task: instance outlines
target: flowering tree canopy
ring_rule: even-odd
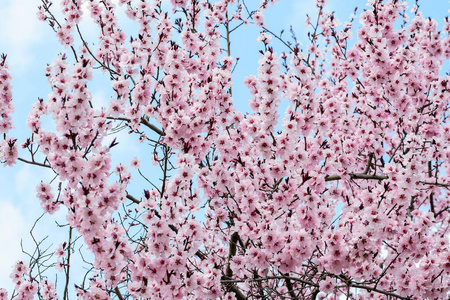
[[[408,14],[406,2],[395,0],[369,0],[367,9],[360,13],[358,29],[352,20],[341,25],[326,9],[325,0],[316,0],[317,18],[307,18],[310,44],[303,46],[293,36],[286,39],[267,28],[264,16],[276,1],[212,0],[119,0],[129,19],[138,24],[138,35],[130,35],[119,25],[115,4],[110,0],[61,0],[63,17],[58,19],[49,0],[42,0],[37,17],[50,25],[66,51],[45,68],[52,92],[32,105],[27,121],[30,137],[21,144],[24,154],[19,157],[20,142],[6,134],[13,127],[11,82],[6,53],[0,58],[0,160],[9,167],[18,161],[52,169],[57,176],[54,182],[42,182],[35,190],[43,210],[50,214],[65,206],[70,232],[78,233],[95,259],[86,279],[75,279],[74,292],[82,299],[338,299],[447,299],[450,291],[449,210],[450,165],[449,76],[442,73],[442,64],[450,58],[450,22],[448,17],[440,30],[435,20],[423,16],[417,5]],[[233,104],[232,75],[238,59],[231,54],[232,33],[243,25],[259,27],[261,48],[258,72],[244,80],[251,94],[250,113],[239,113]],[[38,255],[28,263],[18,261],[12,275],[17,290],[9,297],[57,299],[59,287],[42,273]],[[118,130],[120,125],[147,149],[146,156],[117,164],[109,151],[118,141],[106,142],[107,135]],[[73,238],[55,248],[57,260],[54,265],[62,274],[63,289],[60,297],[67,298]],[[89,88],[98,68],[110,78],[112,97],[106,107],[97,106]],[[83,18],[93,20],[98,26],[98,40],[94,45],[85,39],[79,26]],[[138,191],[130,189],[131,167],[149,182]],[[144,169],[153,164],[161,181],[146,177]],[[52,131],[43,126],[44,117],[52,121]],[[5,290],[0,290],[0,299],[8,299]]]

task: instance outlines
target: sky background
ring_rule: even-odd
[[[0,0],[0,53],[6,53],[13,77],[13,102],[17,110],[13,113],[15,129],[7,134],[16,138],[20,144],[30,135],[25,123],[31,105],[36,102],[38,97],[45,98],[50,91],[43,69],[61,52],[70,54],[64,47],[60,46],[54,33],[46,23],[37,20],[36,13],[41,0]],[[34,245],[29,233],[35,220],[41,215],[42,211],[35,196],[35,186],[42,180],[48,182],[54,177],[51,171],[18,162],[13,168],[0,166],[0,287],[4,287],[11,293],[13,287],[9,278],[12,265],[19,259],[29,260],[21,250],[21,240],[26,251],[34,251]],[[235,72],[233,92],[234,102],[239,110],[248,111],[247,101],[251,98],[242,83],[244,77],[257,72],[259,53],[263,46],[255,41],[259,31],[243,26],[232,34],[231,56],[239,56],[240,60]],[[289,37],[289,26],[292,25],[298,39],[305,42],[307,30],[304,24],[306,13],[314,18],[316,12],[313,0],[281,0],[270,8],[265,20],[268,28],[277,34],[285,28],[284,36]],[[56,215],[46,216],[37,224],[34,232],[39,240],[48,235],[48,243],[55,246],[67,238],[67,230],[58,228],[54,222],[65,223],[64,211],[60,210]],[[113,158],[116,163],[122,161],[129,165],[130,157],[142,157],[142,149],[136,145],[135,138],[123,132],[119,136],[119,145],[113,148]],[[365,8],[365,0],[329,0],[325,11],[336,11],[337,18],[343,23],[348,21],[356,5],[360,6],[358,12]],[[450,7],[448,0],[420,1],[420,7],[426,17],[431,16],[436,19],[441,27]],[[96,108],[106,103],[109,96],[110,87],[108,81],[95,74],[95,81],[91,89]],[[92,22],[83,22],[81,26],[85,39],[92,42],[96,39],[97,29]],[[119,17],[123,26],[133,28],[124,15],[123,10],[119,8]],[[25,159],[29,154],[23,151],[18,154]],[[257,3],[257,0],[248,0],[247,3]],[[275,51],[280,52],[281,47],[276,47]],[[89,20],[89,16],[85,15],[84,21]],[[143,182],[138,180],[137,185]]]

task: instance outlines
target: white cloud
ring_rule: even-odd
[[[287,15],[284,19],[285,28],[288,29],[291,24],[298,38],[304,35],[311,29],[304,26],[307,13],[313,20],[316,19],[318,10],[315,5],[315,1],[294,1],[291,3],[292,7],[288,12]]]
[[[104,90],[96,90],[92,92],[92,102],[95,109],[101,110],[101,108],[109,109],[108,108],[108,101],[106,96]]]
[[[90,45],[92,42],[96,42],[98,38],[98,36],[100,32],[99,26],[94,22],[90,15],[90,2],[85,1],[82,5],[82,10],[83,14],[81,23],[79,24],[80,30],[83,35],[83,39]],[[79,34],[77,33],[74,35],[76,36]]]
[[[6,0],[7,5],[0,9],[0,26],[2,29],[2,33],[0,41],[0,50],[8,52],[10,60],[10,65],[13,65],[20,69],[24,68],[30,64],[33,60],[34,56],[31,46],[43,38],[42,26],[46,25],[39,21],[36,16],[37,8],[36,1],[30,0]]]
[[[41,180],[48,181],[49,175],[43,168],[26,164],[22,166],[22,168],[15,173],[15,187],[16,191],[15,195],[19,196],[22,202],[20,205],[26,207],[31,207],[40,205],[36,199],[36,186]]]
[[[13,201],[1,201],[3,199],[0,199],[0,228],[0,239],[2,246],[0,249],[0,287],[6,288],[11,294],[13,285],[9,277],[13,265],[17,260],[25,258],[20,246],[21,237],[24,236],[27,228],[25,220],[19,208],[14,207],[11,203]]]
[[[41,37],[41,33],[37,25],[40,24],[36,17],[37,8],[34,1],[26,0],[6,0],[10,3],[7,7],[1,10],[2,17],[0,20],[3,28],[7,28],[11,29],[2,31],[2,36],[15,46],[19,46],[28,45],[40,39]]]

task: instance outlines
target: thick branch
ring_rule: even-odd
[[[148,122],[145,118],[141,118],[141,123],[143,124],[157,133],[161,136],[165,136],[165,133],[154,125]]]
[[[240,300],[247,300],[247,298],[239,289],[236,285],[232,285],[229,287],[231,291],[235,293],[237,299]]]
[[[119,300],[124,300],[123,296],[122,296],[118,287],[116,286],[114,290],[115,294],[118,296]]]
[[[233,272],[230,266],[230,262],[232,258],[236,255],[237,247],[237,243],[239,239],[239,234],[235,231],[231,236],[230,240],[229,251],[228,260],[226,269],[226,273],[224,277],[225,278],[232,278],[233,274]],[[247,299],[238,288],[235,283],[232,283],[227,285],[227,286],[231,291],[235,293],[237,299],[238,299],[242,300]]]
[[[293,285],[291,281],[288,277],[289,277],[289,274],[286,274],[287,277],[285,279],[286,285],[288,289],[289,295],[290,295],[292,299],[298,300],[298,298],[295,293],[294,290]]]
[[[372,166],[372,161],[374,157],[374,153],[370,153],[368,161],[365,170],[361,173],[353,173],[349,174],[351,179],[368,179],[381,180],[388,179],[388,176],[384,175],[372,175],[368,174],[371,166]],[[325,181],[336,181],[342,179],[342,177],[338,175],[330,175],[325,178]]]
[[[430,207],[431,211],[434,215],[436,217],[435,209],[434,204],[434,194],[435,193],[431,192],[430,197]]]
[[[234,255],[235,256],[237,248],[237,242],[239,238],[239,236],[237,232],[234,232],[231,237],[230,240],[229,251],[227,267],[226,272],[226,276],[231,278],[233,275],[233,271],[231,270],[230,263],[230,262]]]
[[[353,174],[349,174],[351,179],[359,179],[378,180],[384,180],[389,178],[388,176],[384,175],[372,175],[361,173],[351,173]],[[338,175],[330,175],[325,178],[325,181],[336,181],[342,179],[342,177]]]
[[[303,283],[307,285],[315,287],[319,287],[319,285],[315,283],[308,281],[304,280],[300,278],[289,276],[268,276],[264,277],[252,278],[243,279],[239,279],[233,280],[235,279],[229,279],[221,280],[222,283],[235,283],[244,282],[246,281],[251,282],[262,281],[272,279],[284,279],[284,280],[288,279],[292,281],[295,281]]]

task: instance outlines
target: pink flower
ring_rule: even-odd
[[[332,292],[336,284],[335,280],[331,277],[328,276],[326,279],[319,282],[319,287],[320,291],[327,293],[328,293]]]
[[[3,288],[0,288],[0,300],[6,300],[8,299],[8,295],[7,291]]]
[[[132,157],[130,164],[132,168],[139,169],[140,165],[140,160],[138,160],[135,156],[133,159]]]
[[[309,27],[307,26],[311,25],[311,17],[309,16],[308,15],[305,19],[305,27]]]
[[[18,148],[17,146],[16,139],[6,138],[5,140],[1,140],[0,143],[0,161],[4,162],[5,166],[12,166],[15,164],[18,157]]]
[[[46,279],[45,279],[40,282],[39,286],[41,290],[41,296],[45,299],[51,300],[55,300],[59,299],[58,295],[56,293],[56,289],[54,284]]]
[[[264,22],[264,16],[262,12],[262,11],[259,10],[254,13],[252,18],[255,23],[258,27],[263,27],[265,25]]]
[[[43,21],[47,20],[46,19],[46,17],[43,9],[40,5],[38,12],[36,14],[38,18],[38,20]]]
[[[36,188],[37,194],[37,198],[40,200],[42,209],[50,214],[52,214],[59,209],[59,205],[58,203],[53,201],[54,199],[54,195],[52,192],[52,187],[47,183],[41,182]]]
[[[326,0],[315,0],[317,8],[318,7],[324,7],[326,3]]]
[[[70,46],[73,42],[74,41],[73,34],[72,35],[73,28],[69,25],[68,24],[66,25],[61,27],[57,30],[56,34],[61,45],[63,45],[66,47]]]
[[[129,81],[125,79],[121,78],[120,78],[112,83],[113,88],[116,92],[119,97],[125,97],[129,92]]]

